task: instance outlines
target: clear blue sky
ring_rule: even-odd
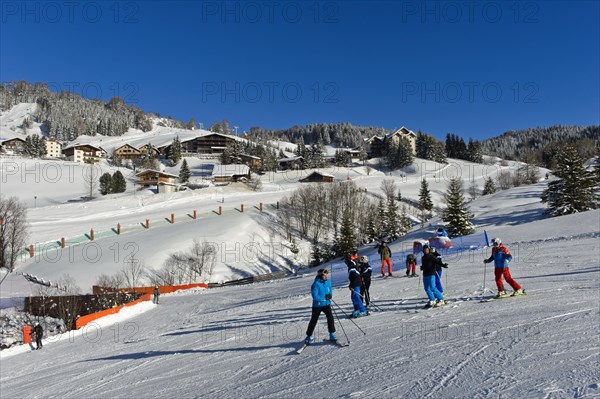
[[[254,126],[281,128],[318,122],[340,122],[396,128],[404,125],[413,130],[422,130],[444,139],[447,132],[482,139],[513,129],[558,124],[600,125],[600,1],[453,2],[389,1],[156,1],[28,2],[0,1],[0,80],[49,81],[53,89],[71,90],[87,97],[108,99],[115,94],[145,110],[187,121],[191,117],[207,126],[225,117],[242,131]]]

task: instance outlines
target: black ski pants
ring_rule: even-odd
[[[327,320],[328,330],[330,333],[335,331],[335,326],[331,306],[327,305],[322,307],[312,307],[312,315],[308,327],[306,334],[308,336],[312,336],[317,323],[321,312],[325,313]]]

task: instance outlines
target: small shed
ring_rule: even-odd
[[[315,171],[311,173],[311,174],[304,178],[299,180],[299,182],[304,183],[332,183],[334,178],[334,176],[330,174],[323,173],[316,171]]]

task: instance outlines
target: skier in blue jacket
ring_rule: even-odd
[[[325,313],[327,319],[327,323],[329,334],[329,339],[332,341],[336,341],[334,320],[331,307],[332,289],[331,283],[328,279],[328,269],[320,269],[311,287],[311,294],[313,299],[312,308],[312,315],[307,329],[305,343],[309,344],[314,340],[313,333],[319,318],[321,312]]]

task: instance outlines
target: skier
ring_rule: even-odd
[[[307,329],[305,342],[306,346],[314,340],[313,333],[320,315],[322,311],[326,315],[330,341],[336,342],[335,329],[334,320],[331,307],[332,289],[331,283],[328,279],[328,269],[319,269],[317,275],[311,287],[311,294],[313,299],[312,310],[312,315]]]
[[[351,268],[348,275],[349,281],[349,288],[351,292],[351,299],[353,303],[354,307],[354,312],[352,313],[352,317],[356,318],[368,315],[364,306],[360,296],[361,288],[363,284],[362,279],[360,273],[355,265],[355,267]]]
[[[493,261],[495,265],[495,278],[498,290],[497,298],[501,298],[509,295],[504,291],[502,278],[503,276],[508,284],[515,290],[511,296],[518,296],[523,294],[521,286],[511,277],[508,264],[512,259],[512,256],[507,247],[504,246],[499,238],[494,238],[492,241],[492,253],[490,258],[484,260],[484,265]]]
[[[153,303],[158,304],[159,302],[160,291],[158,286],[155,286],[153,294],[154,295],[153,299]]]
[[[440,258],[436,257],[432,254],[429,245],[423,245],[423,252],[421,269],[423,272],[423,280],[424,288],[429,300],[425,307],[436,307],[446,305],[442,294],[438,289],[435,282],[435,277],[437,274],[436,267],[439,266],[446,268],[449,266],[443,263]]]
[[[361,256],[359,264],[359,270],[362,280],[362,284],[360,292],[361,297],[364,299],[365,306],[368,307],[370,302],[370,295],[369,291],[371,283],[372,269],[368,262],[367,256]]]
[[[440,237],[448,237],[448,233],[447,232],[443,227],[439,227],[437,230],[437,236]]]
[[[406,276],[409,277],[419,277],[416,273],[416,260],[417,260],[414,254],[408,254],[406,260]]]
[[[436,265],[436,270],[435,281],[436,287],[440,293],[443,293],[443,288],[441,280],[442,272],[442,266],[439,264]],[[430,252],[433,256],[442,260],[441,255],[439,254],[434,246],[430,246]]]
[[[37,345],[36,349],[40,350],[43,346],[42,343],[43,333],[43,329],[41,325],[37,322],[35,322],[34,326],[32,331]]]
[[[385,275],[385,266],[387,263],[388,269],[388,274],[391,278],[392,274],[392,263],[391,261],[392,253],[386,242],[382,241],[378,248],[378,252],[381,257],[381,274],[383,278]]]

